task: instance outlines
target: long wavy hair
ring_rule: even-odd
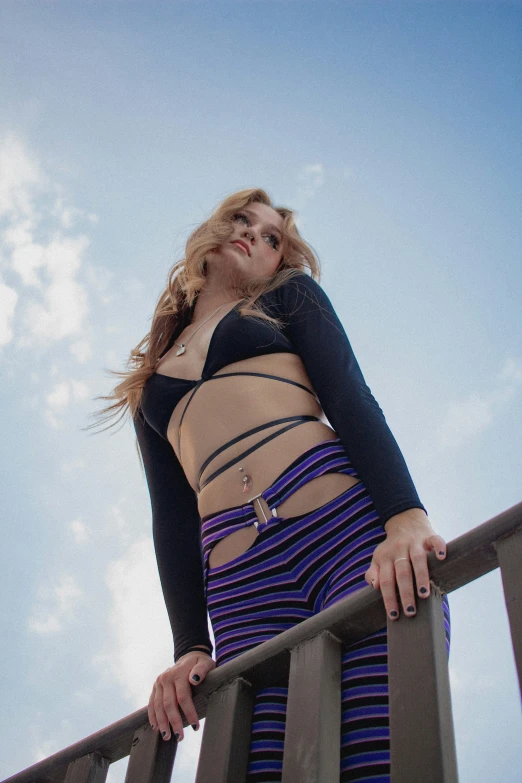
[[[223,200],[209,217],[190,234],[185,249],[185,258],[175,263],[168,274],[166,287],[159,297],[154,312],[150,331],[131,352],[124,371],[108,370],[110,374],[121,379],[109,395],[96,397],[111,403],[94,414],[98,421],[89,425],[88,429],[104,422],[111,422],[104,429],[114,426],[130,412],[133,418],[138,414],[143,386],[154,373],[159,359],[166,348],[178,324],[180,311],[186,307],[192,307],[206,280],[206,253],[227,241],[234,231],[233,215],[252,202],[258,202],[273,208],[283,219],[282,259],[274,275],[270,277],[254,278],[236,283],[237,298],[246,298],[246,302],[237,308],[241,315],[260,318],[272,323],[275,328],[281,328],[279,320],[267,314],[257,302],[261,295],[279,287],[292,277],[308,269],[312,277],[319,282],[321,273],[318,258],[310,246],[301,238],[295,222],[294,211],[288,208],[274,205],[266,192],[258,187],[235,192]]]

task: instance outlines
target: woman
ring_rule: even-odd
[[[445,541],[434,532],[395,440],[359,368],[345,332],[325,292],[316,281],[320,271],[314,253],[299,235],[291,210],[274,206],[264,190],[250,189],[230,195],[188,239],[185,259],[174,266],[155,312],[150,332],[131,354],[130,369],[108,399],[116,401],[104,410],[107,415],[132,413],[151,498],[154,542],[161,582],[174,638],[174,664],[155,679],[148,707],[150,723],[168,741],[171,728],[179,742],[184,738],[179,706],[194,729],[200,728],[189,686],[200,684],[209,671],[370,583],[381,591],[387,612],[392,619],[399,617],[399,599],[407,616],[415,616],[415,584],[419,597],[429,597],[428,551],[445,558]],[[385,779],[389,772],[389,749],[386,627],[342,652],[343,686],[341,780]],[[287,689],[266,687],[256,695],[248,781],[280,780]],[[207,608],[216,641],[216,662],[208,630]],[[449,607],[445,599],[446,646],[449,654]]]

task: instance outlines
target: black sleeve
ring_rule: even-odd
[[[160,436],[145,420],[140,410],[134,422],[151,500],[154,544],[161,584],[173,635],[175,662],[193,645],[207,645],[212,653],[213,647],[209,635],[203,580],[203,563],[200,538],[200,519],[197,506],[197,499],[169,442]]]
[[[379,406],[366,383],[345,331],[328,297],[319,284],[304,272],[275,290],[279,313],[285,326],[284,332],[299,354],[329,422],[339,437],[357,474],[367,487],[383,525],[392,516],[410,508],[420,508],[426,511],[420,500],[402,454]]]

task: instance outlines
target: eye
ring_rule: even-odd
[[[236,213],[232,216],[232,220],[235,220],[242,219],[246,222],[246,226],[250,224],[249,220],[246,214],[242,213]]]
[[[265,235],[269,240],[268,244],[271,244],[272,248],[276,251],[279,247],[280,241],[278,237],[273,234],[268,234],[270,235]],[[250,225],[250,221],[247,215],[244,213],[239,212],[232,215],[232,220],[243,220],[246,225]]]

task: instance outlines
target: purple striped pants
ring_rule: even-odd
[[[320,442],[307,450],[285,469],[271,486],[261,494],[275,514],[258,527],[259,536],[245,552],[222,566],[209,568],[208,557],[212,546],[230,532],[258,521],[252,504],[232,508],[202,518],[202,537],[206,598],[216,644],[216,661],[218,666],[319,612],[357,590],[367,586],[364,575],[370,565],[374,549],[387,536],[366,487],[361,481],[320,507],[301,515],[284,518],[277,516],[277,505],[310,480],[325,473],[340,472],[358,477],[339,439]],[[387,631],[385,627],[367,638],[342,649],[342,704],[340,782],[357,781],[390,782],[390,763],[387,655]],[[247,783],[281,782],[287,688],[269,687],[258,690],[255,701]],[[444,595],[443,604],[447,653],[450,645],[450,617],[448,600]]]

